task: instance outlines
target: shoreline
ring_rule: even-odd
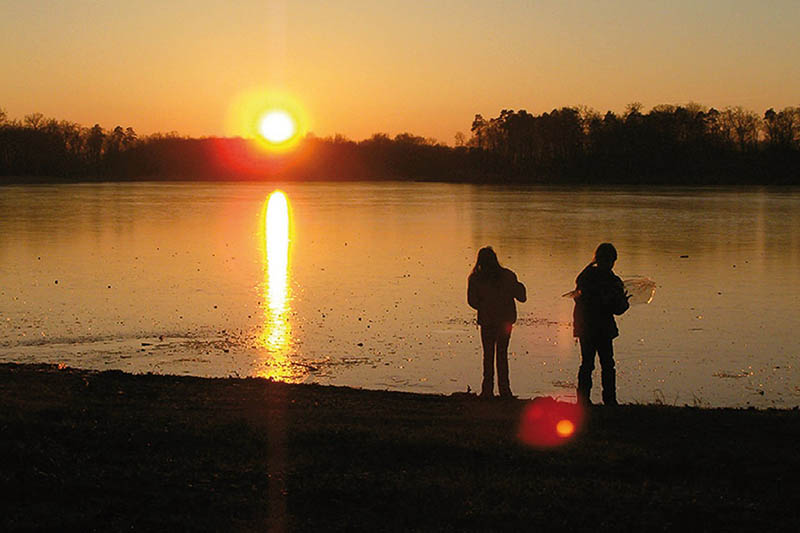
[[[177,529],[199,531],[224,530],[398,530],[575,529],[672,530],[700,526],[700,530],[793,529],[800,518],[800,495],[792,489],[800,463],[795,444],[800,438],[800,409],[747,409],[625,405],[614,409],[592,406],[574,437],[555,448],[532,448],[517,438],[527,401],[483,401],[460,394],[449,396],[274,382],[259,378],[204,378],[73,370],[49,365],[0,364],[1,483],[7,494],[0,523],[5,531],[40,529]]]
[[[302,184],[306,183],[329,184],[356,183],[403,183],[469,185],[508,188],[588,189],[631,190],[706,190],[710,191],[729,190],[770,190],[783,191],[800,189],[800,182],[779,183],[747,181],[742,182],[730,181],[693,183],[664,181],[645,183],[622,181],[601,181],[603,182],[546,180],[530,182],[509,180],[501,181],[486,179],[456,179],[419,177],[415,178],[390,177],[382,178],[318,178],[254,177],[250,178],[234,177],[218,177],[211,179],[199,179],[186,176],[160,176],[154,175],[125,179],[103,177],[74,179],[51,176],[0,176],[0,188],[7,187],[68,185],[106,185],[161,184],[165,185],[220,184]]]

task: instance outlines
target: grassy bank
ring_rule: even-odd
[[[681,408],[661,406],[622,406],[611,411],[597,406],[588,413],[585,426],[571,442],[551,450],[532,449],[515,437],[525,403],[276,383],[258,379],[216,379],[86,372],[42,366],[0,365],[0,482],[3,493],[0,530],[246,530],[389,529],[550,531],[555,530],[795,530],[800,516],[799,466],[800,412]]]

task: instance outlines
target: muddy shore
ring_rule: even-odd
[[[376,391],[312,385],[293,385],[258,379],[216,379],[81,371],[50,366],[0,364],[0,481],[3,493],[0,530],[177,530],[226,531],[375,530],[674,531],[679,529],[714,531],[794,531],[800,518],[800,491],[796,487],[800,465],[800,410],[704,409],[650,405],[624,405],[614,409],[591,407],[578,431],[561,446],[545,449],[530,447],[518,439],[522,414],[529,402]]]

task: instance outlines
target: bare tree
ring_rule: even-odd
[[[643,108],[642,102],[632,102],[627,105],[623,117],[626,121],[633,118],[634,119],[642,115],[641,111]]]
[[[43,114],[38,112],[36,113],[29,114],[24,117],[24,122],[25,126],[35,130],[39,129],[45,122],[45,118]]]
[[[776,113],[772,107],[766,111],[764,117],[764,128],[765,140],[769,145],[774,147],[789,148],[800,138],[800,110],[788,107]]]
[[[738,146],[739,150],[745,150],[754,146],[758,139],[758,132],[760,128],[760,119],[753,111],[745,110],[740,106],[726,108],[720,115],[719,125],[721,134],[728,140]]]

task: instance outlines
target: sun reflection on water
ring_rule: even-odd
[[[258,339],[260,345],[267,349],[268,359],[264,368],[259,372],[259,376],[286,381],[291,380],[293,375],[289,355],[291,332],[289,317],[290,309],[289,265],[290,221],[288,200],[283,192],[275,190],[269,197],[263,210],[263,223],[264,251],[263,260],[265,275],[262,292],[262,306],[264,310],[264,325]]]

